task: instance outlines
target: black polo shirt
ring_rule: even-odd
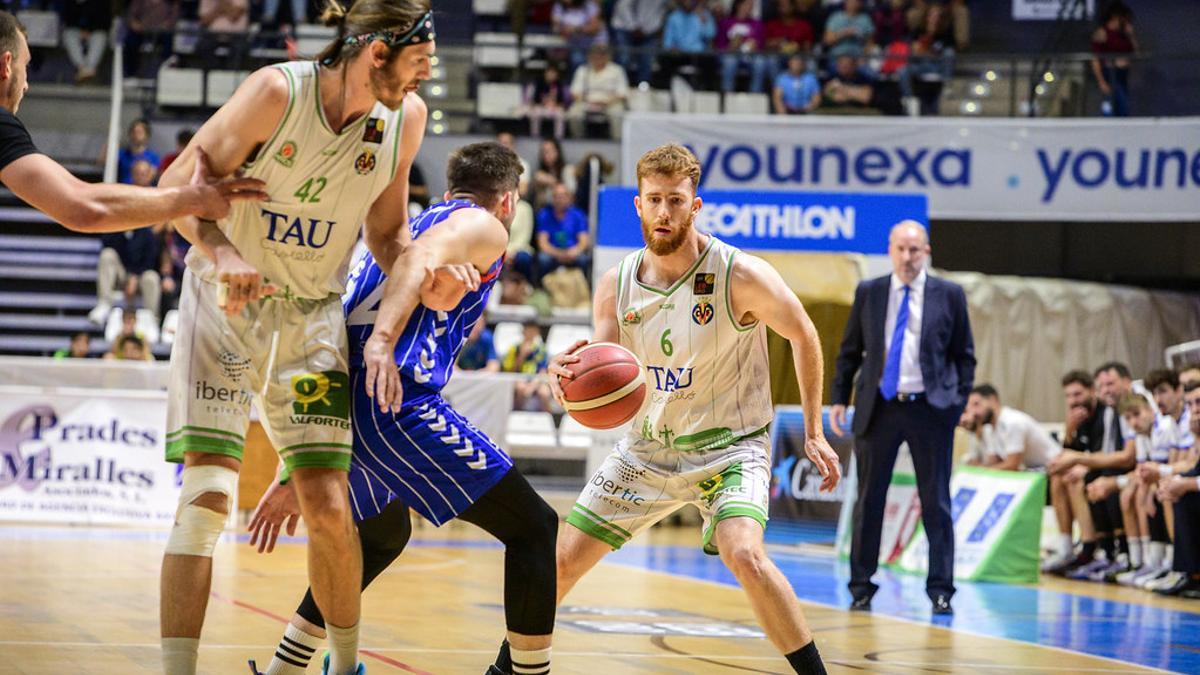
[[[1069,443],[1064,444],[1065,448],[1085,452],[1097,452],[1102,451],[1104,435],[1104,413],[1106,405],[1098,401],[1090,416],[1083,421],[1077,429],[1074,436]]]
[[[5,109],[0,109],[0,171],[13,162],[25,156],[38,153],[29,133],[22,123],[15,116]]]

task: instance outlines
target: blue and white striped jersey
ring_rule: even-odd
[[[503,258],[499,258],[482,277],[480,287],[466,295],[456,308],[448,312],[432,310],[420,304],[416,308],[396,345],[395,358],[401,375],[405,401],[439,392],[450,378],[455,361],[473,327],[485,310],[488,298],[502,268]],[[351,372],[363,369],[362,348],[373,330],[373,325],[383,297],[386,274],[368,253],[350,274],[347,292],[343,297],[350,351]],[[432,206],[410,221],[411,236],[414,240],[461,208],[482,208],[466,200],[453,200]]]

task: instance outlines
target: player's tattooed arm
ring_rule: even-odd
[[[410,243],[397,255],[388,272],[384,293],[371,335],[364,346],[365,379],[366,393],[375,400],[381,411],[399,411],[402,398],[398,373],[394,359],[395,345],[420,301],[422,289],[439,270],[449,267],[465,271],[469,276],[461,281],[467,291],[479,288],[480,272],[484,272],[505,252],[509,235],[503,224],[486,210],[465,208],[457,211]]]
[[[775,269],[760,258],[743,253],[735,256],[731,271],[731,310],[734,321],[740,325],[761,321],[791,344],[797,379],[800,385],[805,421],[805,453],[818,469],[823,479],[821,487],[823,491],[832,490],[840,479],[840,464],[837,456],[824,437],[822,418],[823,357],[819,336],[813,323],[800,301]]]
[[[392,182],[376,199],[367,215],[364,230],[364,241],[378,264],[385,270],[390,270],[395,259],[411,240],[408,226],[409,175],[412,164],[420,148],[425,132],[427,113],[427,106],[421,98],[413,92],[404,97],[400,150],[395,175]]]

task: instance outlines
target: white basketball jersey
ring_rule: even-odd
[[[274,65],[286,75],[290,97],[284,115],[273,135],[245,167],[245,176],[264,180],[270,201],[234,203],[230,217],[220,222],[220,228],[245,260],[288,295],[304,298],[321,298],[344,292],[349,258],[367,213],[378,196],[392,181],[397,167],[403,110],[392,111],[378,101],[369,113],[334,134],[321,108],[317,62],[305,61]],[[213,262],[194,248],[187,257],[187,264],[199,277],[215,282]]]
[[[685,453],[723,448],[742,438],[765,431],[773,416],[770,392],[766,328],[759,322],[743,327],[732,314],[729,276],[738,250],[712,237],[697,263],[668,290],[645,286],[637,277],[646,249],[629,254],[620,263],[618,274],[617,307],[621,344],[635,353],[646,368],[647,400],[635,418],[630,432],[642,442],[656,443]]]

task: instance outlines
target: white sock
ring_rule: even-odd
[[[195,675],[197,666],[199,638],[172,638],[162,637],[161,642],[163,671],[165,675]]]
[[[1136,568],[1142,566],[1142,556],[1144,541],[1144,537],[1133,537],[1128,539],[1129,547],[1129,558],[1131,567]]]
[[[1059,534],[1059,541],[1058,556],[1065,558],[1070,557],[1073,552],[1073,545],[1072,534]]]
[[[1162,542],[1150,541],[1148,548],[1149,552],[1147,558],[1147,564],[1154,569],[1158,569],[1162,567],[1164,558],[1166,553],[1166,544]]]
[[[326,627],[330,654],[329,675],[355,675],[358,664],[358,640],[359,624],[346,628],[341,628],[327,623]]]
[[[1163,563],[1164,568],[1169,569],[1173,569],[1174,553],[1174,545],[1169,543],[1165,545],[1165,551]]]
[[[289,623],[272,659],[264,675],[304,675],[308,665],[317,649],[321,647],[323,639],[309,634]]]
[[[550,672],[551,648],[526,651],[515,648],[510,644],[510,652],[512,663],[512,675],[548,675]]]

